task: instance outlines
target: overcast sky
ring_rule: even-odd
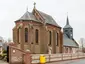
[[[66,23],[67,13],[68,12],[69,21],[71,26],[73,27],[73,31],[74,37],[78,42],[80,38],[85,38],[85,28],[84,30],[85,24],[85,0],[0,0],[0,36],[1,36],[6,39],[11,38],[12,40],[12,30],[15,25],[14,21],[18,19],[26,12],[26,8],[28,7],[28,11],[31,12],[33,8],[33,3],[36,2],[36,8],[39,10],[52,16],[61,27],[64,27]]]

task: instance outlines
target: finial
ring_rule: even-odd
[[[34,1],[34,10],[35,8],[36,3]]]
[[[68,13],[67,11],[67,15],[68,17]]]
[[[67,25],[69,25],[68,13],[67,11]]]
[[[27,12],[28,10],[28,5],[26,10]]]
[[[68,11],[67,13],[67,18],[68,16]]]

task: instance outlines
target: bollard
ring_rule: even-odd
[[[40,55],[40,64],[45,64],[46,62],[46,57],[44,55]]]

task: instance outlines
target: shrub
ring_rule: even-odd
[[[3,50],[3,53],[7,53],[7,50]]]

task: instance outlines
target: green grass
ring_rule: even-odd
[[[7,54],[5,53],[1,54],[0,55],[1,56],[7,56]]]

